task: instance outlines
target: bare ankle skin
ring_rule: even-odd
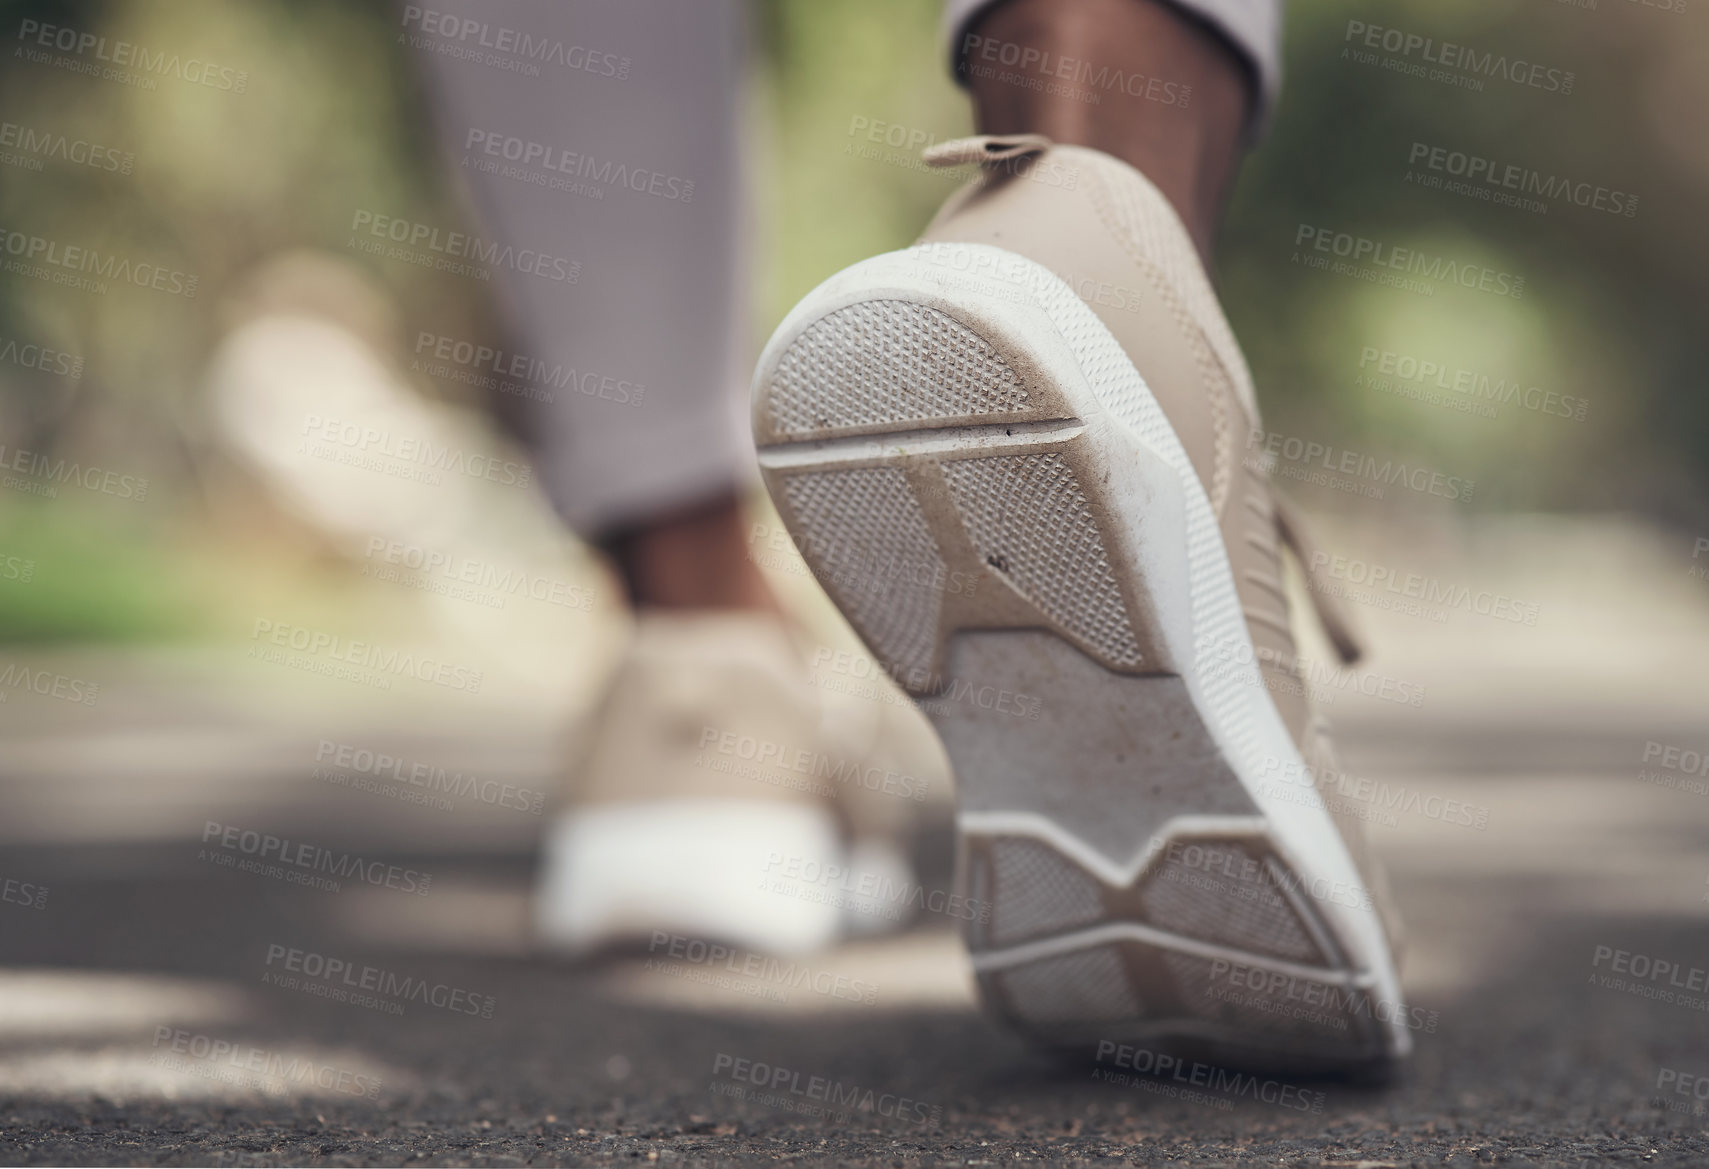
[[[778,602],[748,551],[744,510],[738,497],[732,495],[613,534],[601,543],[611,557],[635,607],[680,610],[737,610],[779,612]]]
[[[1005,0],[973,25],[963,43],[969,83],[981,134],[1041,133],[1056,142],[1098,149],[1130,163],[1157,185],[1181,216],[1209,268],[1218,226],[1239,161],[1253,94],[1253,81],[1237,54],[1213,32],[1160,0]],[[994,52],[1001,61],[1004,44],[1039,51],[1028,60],[1051,62],[1052,71],[1066,60],[1140,79],[1139,84],[1096,89],[1069,81],[1051,86],[1055,77],[1038,66],[979,69],[982,53]],[[1037,88],[1016,78],[1039,81]]]

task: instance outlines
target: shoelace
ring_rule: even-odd
[[[1365,646],[1350,612],[1333,590],[1325,567],[1330,559],[1321,552],[1296,506],[1272,484],[1271,489],[1277,533],[1283,545],[1289,549],[1306,577],[1308,594],[1316,617],[1340,660],[1350,666],[1365,656]]]

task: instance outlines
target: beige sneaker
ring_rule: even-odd
[[[873,741],[851,744],[827,726],[824,697],[809,684],[805,662],[781,620],[766,614],[641,614],[627,654],[591,724],[591,738],[572,774],[563,807],[546,832],[535,906],[537,934],[547,948],[577,956],[609,948],[731,944],[757,952],[798,953],[825,947],[848,933],[869,932],[876,921],[839,890],[905,887],[913,875],[904,852],[861,811],[871,799],[853,791],[887,744]]]
[[[1386,1067],[1409,1049],[1407,1015],[1360,839],[1328,811],[1312,779],[1332,764],[1295,667],[1278,541],[1298,544],[1297,520],[1280,517],[1263,471],[1240,458],[1258,417],[1248,371],[1186,232],[1163,196],[1139,172],[1107,155],[1032,138],[966,140],[933,149],[927,161],[985,163],[985,174],[950,200],[917,247],[865,261],[821,284],[781,324],[758,364],[753,419],[767,486],[797,544],[858,633],[929,712],[955,767],[964,891],[992,908],[966,935],[987,1008],[1054,1046],[1153,1045],[1257,1067],[1359,1071]],[[908,585],[881,593],[860,587],[862,563]],[[1327,613],[1331,637],[1348,657],[1358,652],[1344,621]]]

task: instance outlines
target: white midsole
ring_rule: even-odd
[[[835,904],[783,895],[767,886],[780,857],[812,866],[811,871],[847,867],[848,858],[834,814],[814,804],[764,800],[681,800],[586,806],[564,815],[547,829],[535,907],[538,934],[549,947],[579,954],[619,940],[655,942],[658,934],[683,936],[698,942],[733,942],[759,952],[790,954],[819,950],[839,937],[842,913]]]

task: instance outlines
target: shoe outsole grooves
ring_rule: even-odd
[[[1284,805],[1257,795],[1256,758],[1298,759],[1255,673],[1214,643],[1250,647],[1208,501],[1142,380],[1094,316],[1051,274],[1008,253],[968,246],[1003,257],[1011,282],[946,275],[917,249],[858,264],[808,296],[772,338],[755,379],[754,422],[766,486],[808,565],[884,667],[931,715],[956,767],[961,886],[978,911],[966,934],[986,1008],[1043,1044],[1093,1054],[1107,1043],[1147,1045],[1254,1070],[1378,1075],[1408,1047],[1397,983],[1349,857],[1314,794]]]

